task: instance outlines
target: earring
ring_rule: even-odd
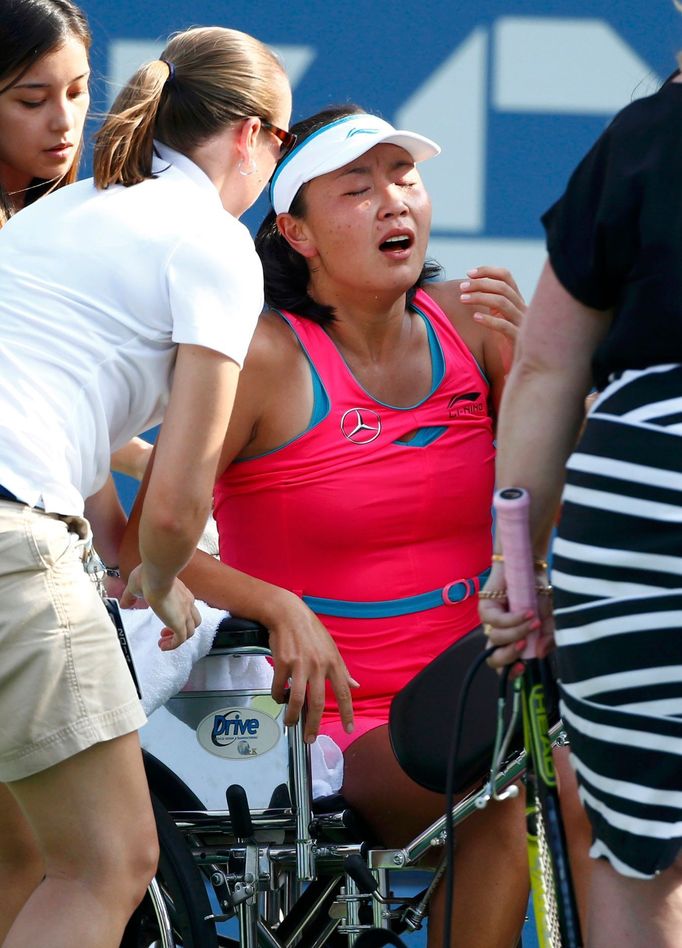
[[[244,169],[243,165],[243,161],[241,158],[239,162],[238,168],[240,175],[245,176],[249,176],[258,170],[253,157],[251,157],[249,162],[251,166],[247,169]]]

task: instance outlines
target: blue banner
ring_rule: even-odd
[[[156,0],[141,4],[136,0],[83,0],[93,31],[93,109],[101,115],[138,65],[158,56],[169,33],[195,25],[224,25],[250,32],[278,50],[287,66],[295,96],[292,122],[334,102],[355,102],[395,123],[432,137],[444,147],[441,156],[423,166],[423,175],[432,196],[434,211],[430,253],[453,279],[479,263],[509,266],[527,298],[531,296],[545,256],[539,216],[561,193],[571,170],[615,112],[636,97],[652,93],[676,65],[676,53],[682,46],[682,18],[669,0],[644,5],[635,0],[616,3],[581,0],[524,0],[511,4],[495,0],[456,4],[449,0],[430,0],[418,5],[380,0],[261,0],[239,3],[214,0]],[[244,218],[253,232],[268,208],[264,196]]]

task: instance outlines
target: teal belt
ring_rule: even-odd
[[[441,588],[414,596],[391,600],[377,601],[349,601],[302,595],[303,601],[316,613],[332,616],[348,618],[380,618],[404,615],[462,602],[478,593],[481,586],[487,579],[490,572],[489,568],[472,579],[464,579],[452,582]]]

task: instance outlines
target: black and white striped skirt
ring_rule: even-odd
[[[606,858],[619,873],[638,878],[651,877],[671,865],[682,845],[682,365],[625,372],[602,393],[592,408],[582,437],[568,463],[561,521],[553,548],[552,582],[554,586],[562,712],[579,781],[581,798],[595,833],[591,855]]]

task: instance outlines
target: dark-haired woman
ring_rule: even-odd
[[[83,128],[89,103],[88,81],[90,71],[88,59],[91,38],[85,15],[69,0],[4,0],[0,12],[0,201],[0,226],[14,213],[49,191],[73,182],[76,178],[82,146]]]
[[[105,609],[82,567],[81,556],[89,535],[83,500],[99,492],[108,475],[111,452],[164,417],[140,531],[141,564],[130,579],[127,598],[142,594],[168,627],[170,648],[191,635],[200,619],[191,594],[176,577],[193,552],[207,517],[215,468],[231,410],[238,375],[262,302],[262,270],[250,237],[238,218],[259,196],[289,138],[290,88],[280,62],[260,41],[236,31],[210,27],[177,34],[160,59],[141,68],[121,93],[97,137],[94,178],[56,191],[11,217],[0,233],[0,718],[0,939],[7,948],[40,944],[118,946],[126,922],[154,873],[157,843],[136,730],[145,720]],[[49,167],[25,171],[47,180]],[[7,82],[24,85],[19,73]]]
[[[184,575],[189,587],[207,601],[259,619],[270,628],[275,668],[274,696],[280,696],[291,679],[287,721],[295,718],[309,690],[308,740],[321,725],[345,750],[344,792],[386,844],[400,845],[443,813],[444,798],[417,787],[401,772],[390,749],[386,725],[392,696],[436,655],[477,626],[476,589],[490,559],[494,416],[523,303],[508,273],[483,267],[465,283],[424,283],[431,206],[415,163],[439,153],[432,141],[397,130],[375,116],[345,108],[324,113],[294,127],[302,141],[278,167],[270,190],[276,212],[263,225],[256,241],[265,269],[268,301],[277,309],[262,316],[243,372],[214,491],[222,564],[199,557]],[[522,811],[514,805],[491,809],[467,822],[458,836],[456,922],[459,945],[502,948],[516,944],[528,898]],[[431,924],[429,946],[439,946],[439,924]],[[436,897],[432,918],[442,909],[442,892]]]

